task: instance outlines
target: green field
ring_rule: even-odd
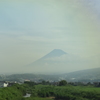
[[[60,100],[58,99],[63,100],[100,100],[100,88],[92,86],[73,86],[69,85],[63,86],[47,86],[43,85],[45,86],[41,85],[37,85],[36,87],[35,85],[36,91],[38,88],[38,91],[41,91],[40,95],[41,97],[54,96],[56,100]]]
[[[73,86],[68,84],[64,86],[59,86],[47,85],[37,84],[39,85],[26,84],[18,85],[20,84],[16,84],[10,87],[2,88],[0,88],[0,100],[100,100],[100,89],[99,87],[89,86]],[[31,97],[26,97],[28,98],[22,97],[27,93],[31,93]]]

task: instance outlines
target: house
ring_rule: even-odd
[[[5,82],[3,85],[3,87],[7,87],[8,85],[9,84]]]
[[[8,83],[4,81],[0,81],[0,87],[7,87],[8,85]]]

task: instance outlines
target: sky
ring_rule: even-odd
[[[0,0],[0,67],[2,72],[6,71],[10,71],[22,66],[29,64],[40,58],[50,52],[54,49],[61,49],[68,53],[68,54],[72,54],[77,55],[81,57],[86,57],[91,58],[95,56],[100,56],[100,38],[99,40],[100,34],[100,27],[99,29],[100,23],[100,0]]]

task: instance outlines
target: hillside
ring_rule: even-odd
[[[1,77],[0,76],[0,80],[4,80],[19,81],[23,81],[29,79],[27,80],[37,81],[41,80],[42,82],[42,80],[53,81],[58,81],[64,79],[70,82],[71,81],[75,82],[78,81],[86,82],[84,81],[89,82],[93,82],[100,81],[100,68],[93,68],[95,69],[90,69],[77,71],[69,73],[61,74],[54,75],[38,74],[28,73],[30,74],[26,73],[28,74],[17,74],[7,75],[5,78]]]
[[[100,68],[92,68],[94,69],[89,69],[77,71],[65,74],[62,75],[62,77],[66,78],[64,79],[69,79],[71,81],[100,81]]]

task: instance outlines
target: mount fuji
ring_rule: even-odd
[[[30,66],[32,66],[36,64],[39,65],[37,64],[41,64],[50,63],[48,62],[53,63],[50,61],[53,61],[53,59],[56,59],[61,57],[65,55],[67,55],[67,53],[62,50],[58,49],[56,49],[52,50],[52,51],[41,58],[30,64]]]
[[[69,54],[60,49],[56,49],[52,50],[52,51],[41,58],[32,63],[28,65],[27,66],[26,68],[27,72],[42,73],[57,73],[70,72],[79,70],[86,69],[85,63],[87,62],[85,61],[81,58],[75,55]]]

